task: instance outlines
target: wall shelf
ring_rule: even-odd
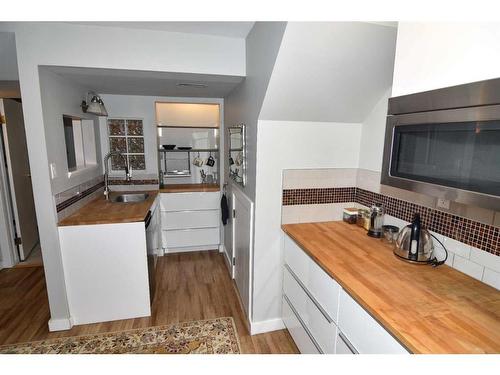
[[[194,149],[185,150],[171,149],[173,150],[160,149],[157,151],[162,152],[182,152],[186,153],[195,152],[219,152],[219,149],[196,149],[192,148]]]

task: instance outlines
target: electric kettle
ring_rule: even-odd
[[[394,246],[394,254],[403,260],[418,263],[431,263],[435,262],[435,258],[433,258],[433,243],[431,233],[421,225],[420,215],[416,212],[412,223],[404,227],[400,232]]]

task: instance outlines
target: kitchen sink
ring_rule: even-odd
[[[142,202],[149,198],[149,194],[145,193],[134,193],[132,194],[124,194],[113,196],[111,197],[111,201],[115,203],[131,203]]]

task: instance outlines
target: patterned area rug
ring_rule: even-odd
[[[111,333],[107,333],[54,339],[32,342],[10,345],[0,346],[0,353],[7,354],[236,354],[240,353],[239,340],[236,331],[233,317],[225,317],[207,320],[197,321]]]

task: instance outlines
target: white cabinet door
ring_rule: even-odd
[[[220,192],[186,192],[184,193],[161,193],[161,207],[162,211],[174,211],[195,210],[218,209],[220,206]]]
[[[302,283],[310,293],[315,300],[320,304],[322,308],[333,322],[337,323],[338,319],[338,305],[339,301],[340,285],[334,280],[289,237],[285,234],[284,245],[284,255],[285,263]]]
[[[162,227],[164,230],[181,229],[208,228],[211,227],[219,227],[220,215],[220,210],[191,210],[189,211],[167,212],[162,212]]]
[[[286,267],[285,267],[283,285],[284,294],[288,299],[300,318],[302,322],[313,337],[315,341],[321,348],[323,353],[331,354],[335,354],[335,343],[337,327],[325,313],[317,307],[317,303],[314,302],[296,280]]]
[[[362,354],[408,354],[408,351],[394,338],[351,297],[342,289],[340,296],[339,323],[339,328],[356,349]]]
[[[233,192],[232,197],[233,205],[233,209],[236,214],[232,221],[233,227],[233,252],[235,260],[235,265],[234,269],[235,275],[235,280],[245,312],[247,317],[250,316],[250,311],[251,305],[250,296],[251,274],[250,270],[252,251],[252,243],[251,243],[253,227],[253,203],[246,198],[241,192]]]
[[[311,339],[311,338],[293,311],[286,299],[283,299],[282,312],[282,318],[284,323],[286,327],[293,339],[301,354],[321,354],[318,348]]]
[[[358,354],[357,350],[353,346],[342,332],[338,331],[338,332],[336,340],[336,350],[335,354]]]

